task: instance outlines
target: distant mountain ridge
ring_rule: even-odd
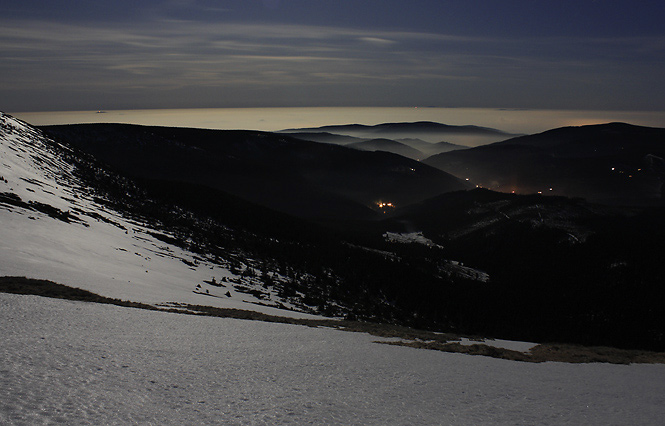
[[[417,138],[403,138],[399,139],[375,138],[364,138],[338,134],[334,134],[329,132],[296,132],[290,133],[281,133],[295,138],[314,142],[335,144],[365,150],[374,151],[379,150],[390,152],[410,158],[420,160],[436,154],[458,149],[465,149],[469,147],[447,142],[436,142],[438,143],[427,142]]]
[[[658,149],[658,143],[665,143],[663,139],[665,129],[641,126],[618,122],[581,126],[572,126],[553,129],[537,134],[520,136],[497,143],[497,145],[527,145],[549,150],[557,156],[591,156],[612,155],[620,153],[627,145],[631,150],[638,149]]]
[[[453,151],[463,149],[467,149],[470,147],[443,141],[435,143],[429,145],[420,149],[428,156],[430,156],[445,152]]]
[[[313,128],[289,129],[281,131],[287,133],[324,132],[366,138],[385,138],[389,139],[412,138],[420,138],[430,142],[438,142],[444,140],[465,145],[476,145],[508,139],[516,135],[490,128],[471,125],[457,126],[428,121],[420,121],[418,122],[386,123],[374,125],[349,124],[345,125],[332,125]]]
[[[329,132],[295,132],[291,133],[287,132],[280,132],[279,133],[296,138],[315,142],[336,144],[340,145],[344,145],[357,142],[361,142],[368,139],[350,136],[334,134]]]
[[[459,126],[427,121],[420,121],[416,122],[407,122],[385,123],[374,125],[351,124],[343,125],[330,125],[312,128],[301,128],[287,129],[280,132],[320,131],[334,133],[347,131],[356,132],[376,133],[387,132],[407,132],[415,134],[419,133],[440,132],[453,133],[492,134],[511,135],[502,131],[490,128],[472,125],[465,125]]]
[[[503,192],[530,193],[539,192],[586,198],[593,201],[613,204],[646,205],[662,202],[665,179],[665,129],[644,127],[621,123],[606,124],[554,129],[538,134],[513,138],[505,141],[461,151],[455,151],[432,156],[422,162],[449,172],[478,185]]]
[[[351,148],[369,151],[382,151],[391,152],[409,158],[418,160],[425,157],[424,153],[403,143],[390,139],[378,138],[344,145]]]

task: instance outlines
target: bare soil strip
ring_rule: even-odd
[[[644,363],[665,363],[665,353],[602,347],[590,347],[568,344],[543,343],[536,346],[527,352],[522,352],[496,347],[482,343],[467,345],[459,344],[460,336],[452,334],[438,333],[393,325],[333,319],[305,319],[276,316],[253,311],[186,304],[173,304],[159,306],[104,297],[88,291],[48,281],[23,277],[0,277],[0,292],[35,295],[46,297],[97,303],[109,304],[126,307],[191,315],[199,315],[290,324],[313,327],[326,327],[346,331],[367,333],[379,337],[400,339],[393,341],[377,341],[376,343],[473,355],[478,355],[523,362],[545,362],[549,361],[573,363],[593,363],[597,362],[619,364]]]

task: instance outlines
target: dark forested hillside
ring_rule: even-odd
[[[534,135],[519,137],[485,146],[440,154],[426,159],[425,163],[447,171],[480,186],[504,192],[531,193],[538,192],[584,198],[597,202],[616,205],[655,205],[661,203],[665,179],[665,129],[643,127],[620,123],[612,123],[600,125],[560,128]]]
[[[468,309],[472,314],[460,316],[459,320],[463,327],[514,338],[554,341],[573,341],[582,343],[665,349],[665,313],[659,308],[665,300],[665,272],[660,259],[665,250],[665,212],[664,208],[636,209],[619,209],[590,204],[580,199],[534,195],[526,196],[496,193],[487,189],[447,194],[403,210],[393,220],[393,226],[400,227],[404,224],[421,229],[435,241],[455,253],[455,257],[490,274],[491,284],[477,294]]]

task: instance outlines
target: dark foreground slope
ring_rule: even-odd
[[[444,153],[425,159],[424,163],[434,166],[481,186],[504,192],[529,193],[539,192],[585,198],[606,204],[653,205],[662,202],[665,177],[665,129],[643,127],[620,123],[555,129],[540,134],[520,137],[489,145],[466,150]]]
[[[276,134],[247,131],[223,131],[107,124],[89,125],[51,126],[43,129],[52,136],[65,141],[91,154],[119,171],[138,178],[163,180],[200,185],[230,193],[256,203],[301,217],[347,219],[371,219],[376,213],[373,209],[376,202],[383,200],[399,205],[409,204],[445,192],[464,188],[464,183],[444,172],[397,155],[381,152],[364,152],[333,145],[308,142]]]

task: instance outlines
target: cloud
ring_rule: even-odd
[[[5,102],[18,104],[22,102],[20,93],[40,91],[46,97],[49,91],[61,95],[69,90],[91,97],[137,90],[147,99],[157,91],[191,90],[214,99],[229,91],[253,93],[257,90],[286,91],[303,96],[297,87],[306,87],[320,98],[288,99],[284,102],[308,102],[325,105],[326,96],[363,90],[363,96],[389,103],[392,92],[395,103],[434,104],[437,97],[486,105],[504,97],[513,106],[529,106],[562,96],[564,90],[574,103],[594,95],[602,82],[626,88],[625,76],[654,79],[656,75],[665,71],[661,58],[665,41],[660,37],[608,38],[547,37],[533,39],[476,37],[413,31],[394,31],[310,25],[220,22],[160,18],[132,24],[110,24],[56,23],[36,20],[0,21],[0,89]],[[650,89],[633,86],[635,96],[649,96],[661,86]],[[421,102],[397,96],[425,96]],[[179,95],[172,98],[175,105],[183,97]],[[528,105],[520,105],[520,97],[528,100]]]
[[[359,40],[360,40],[367,43],[378,45],[392,45],[396,43],[394,40],[384,39],[386,38],[372,37],[360,37]]]

